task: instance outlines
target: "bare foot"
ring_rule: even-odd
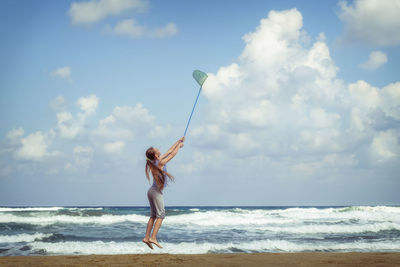
[[[157,247],[162,248],[163,248],[158,242],[157,240],[154,240],[150,238],[149,241],[151,243],[156,245]]]
[[[153,249],[153,247],[150,241],[146,239],[141,240],[147,245],[149,246],[149,248]]]

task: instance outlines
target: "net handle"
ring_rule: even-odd
[[[184,138],[187,132],[188,128],[188,127],[190,123],[192,116],[198,100],[202,87],[200,87],[200,88],[197,95],[195,102],[193,107],[188,121],[186,127],[184,134]]]

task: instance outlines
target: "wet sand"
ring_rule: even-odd
[[[97,255],[43,256],[6,256],[0,257],[0,266],[247,266],[307,266],[358,266],[362,267],[367,266],[400,266],[400,253],[316,253],[262,253],[244,254],[240,253],[234,254],[141,254],[115,255]]]

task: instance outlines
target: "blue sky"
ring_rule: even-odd
[[[372,205],[399,204],[400,174],[400,84],[399,80],[400,40],[400,20],[397,15],[400,8],[396,1],[225,1],[193,1],[97,0],[93,1],[2,1],[0,11],[0,31],[2,38],[0,53],[1,122],[0,135],[0,205],[147,205],[146,192],[148,185],[144,173],[144,152],[148,146],[157,146],[163,151],[182,135],[198,89],[191,75],[193,69],[201,69],[209,74],[188,134],[185,147],[167,167],[177,180],[165,192],[166,205]]]

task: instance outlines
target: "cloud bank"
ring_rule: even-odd
[[[58,68],[52,72],[51,73],[52,76],[71,81],[71,68],[68,66],[64,66],[66,67],[62,67]]]
[[[68,12],[72,24],[77,26],[84,25],[92,25],[100,22],[110,17],[116,17],[118,18],[127,14],[131,15],[134,12],[143,12],[147,10],[150,2],[146,0],[91,0],[84,2],[74,2],[72,3]],[[178,33],[178,28],[176,24],[172,22],[168,23],[164,26],[152,28],[138,23],[134,18],[130,17],[130,18],[121,19],[113,26],[107,23],[104,28],[104,32],[119,36],[124,36],[132,38],[163,38],[172,36]]]
[[[108,27],[107,30],[109,32],[116,35],[125,36],[133,38],[149,37],[152,38],[162,38],[172,36],[178,33],[178,29],[175,23],[170,23],[163,27],[157,28],[150,28],[137,24],[134,19],[127,19],[119,22],[114,28]]]
[[[383,66],[387,61],[387,55],[381,51],[375,51],[371,52],[368,59],[365,63],[361,64],[361,67],[367,70],[375,70]]]
[[[71,18],[71,22],[76,25],[84,25],[96,23],[100,22],[108,17],[117,16],[129,11],[143,11],[147,9],[148,5],[148,1],[142,0],[90,0],[92,1],[78,2],[73,2],[70,7],[68,14]]]
[[[204,171],[221,171],[222,166],[228,166],[233,169],[251,169],[256,172],[268,169],[272,172],[276,171],[283,177],[318,177],[335,174],[329,170],[374,169],[399,163],[400,149],[400,81],[378,88],[362,80],[351,83],[347,83],[337,77],[338,68],[331,58],[329,48],[322,37],[310,44],[303,41],[309,39],[303,28],[301,13],[296,9],[282,11],[271,11],[266,18],[262,19],[256,30],[243,36],[245,47],[234,63],[222,67],[215,73],[210,73],[202,93],[208,99],[204,124],[193,127],[189,134],[196,151],[179,163],[177,169],[185,173],[198,173]],[[132,148],[132,142],[149,143],[156,139],[162,139],[172,133],[170,125],[157,125],[156,118],[140,102],[133,106],[116,106],[106,118],[94,121],[100,98],[93,94],[79,98],[76,103],[80,110],[75,114],[67,110],[64,97],[59,96],[49,103],[56,112],[57,125],[48,131],[38,131],[26,134],[23,128],[12,129],[8,134],[9,145],[16,160],[53,160],[58,157],[64,157],[58,169],[73,170],[80,166],[87,169],[99,159],[104,160],[106,155],[121,156]],[[60,144],[69,140],[74,141],[75,149],[59,152],[53,144]],[[88,129],[89,122],[97,127]]]
[[[55,113],[56,125],[47,131],[38,131],[27,134],[23,127],[11,129],[7,135],[7,142],[1,152],[10,155],[14,161],[13,167],[6,168],[2,176],[9,175],[16,171],[26,170],[25,176],[30,173],[32,168],[37,169],[39,173],[49,175],[62,175],[75,174],[94,175],[99,168],[106,168],[110,171],[118,166],[123,169],[129,169],[140,160],[138,154],[142,154],[142,144],[155,139],[162,140],[170,133],[170,125],[158,125],[154,116],[140,102],[133,106],[116,106],[109,116],[100,119],[96,119],[96,112],[100,103],[100,98],[94,94],[80,97],[75,103],[79,110],[75,114],[67,109],[66,101],[62,95],[49,102]]]
[[[331,170],[362,169],[375,168],[380,164],[388,164],[399,163],[400,149],[399,143],[400,137],[399,123],[400,107],[400,81],[378,89],[362,80],[347,84],[337,77],[338,68],[332,59],[328,47],[321,37],[310,46],[303,42],[305,33],[302,28],[302,15],[297,9],[278,11],[270,11],[267,18],[261,20],[256,30],[244,35],[245,47],[235,63],[220,68],[217,73],[210,73],[202,94],[208,99],[207,123],[192,130],[193,141],[200,150],[214,156],[199,163],[193,158],[193,162],[206,168],[214,165],[213,161],[216,157],[221,158],[223,166],[229,166],[248,169],[250,165],[257,170],[274,169],[286,170],[285,177],[326,177],[332,174]],[[376,67],[384,61],[372,60],[371,66]]]
[[[374,45],[388,46],[400,44],[400,16],[398,15],[400,12],[400,1],[396,0],[386,0],[382,1],[372,0],[356,0],[350,4],[346,1],[340,1],[339,4],[340,8],[339,17],[345,25],[345,33],[344,40],[351,43],[366,43]]]

